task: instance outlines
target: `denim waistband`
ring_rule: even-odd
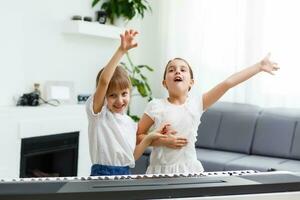
[[[107,165],[94,164],[91,168],[91,176],[98,176],[107,175],[105,176],[114,175],[129,175],[130,173],[130,171],[129,166],[111,166]]]

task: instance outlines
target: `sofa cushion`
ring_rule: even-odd
[[[198,148],[196,150],[198,160],[200,160],[203,166],[205,171],[223,171],[225,166],[225,163],[227,163],[236,159],[246,156],[245,154],[236,153],[232,152],[220,151],[210,149]]]
[[[281,162],[287,161],[285,159],[272,157],[262,156],[253,155],[249,155],[229,162],[225,164],[225,170],[250,170],[267,171],[275,169],[277,169]]]
[[[236,112],[249,113],[254,112],[256,113],[261,111],[262,109],[258,106],[249,104],[241,103],[223,102],[220,101],[220,102],[215,103],[213,106],[208,109],[209,110],[213,110],[223,112]]]
[[[290,155],[291,158],[300,160],[300,121],[298,121],[296,126],[294,136],[291,150]],[[300,117],[300,114],[299,115]],[[299,169],[300,171],[300,168]]]
[[[237,110],[238,111],[226,112],[223,113],[221,122],[216,140],[216,146],[215,144],[216,149],[236,152],[249,154],[254,133],[256,121],[259,114],[259,112],[244,112]]]
[[[286,161],[285,161],[281,163],[277,166],[276,167],[275,169],[278,170],[282,171],[286,171],[299,172],[300,170],[300,161],[296,160],[288,160]]]
[[[288,158],[289,156],[296,123],[295,118],[287,113],[283,114],[275,109],[270,109],[263,112],[258,119],[257,124],[256,130],[254,136],[252,154],[268,156]]]
[[[225,102],[218,102],[208,109],[203,115],[201,119],[201,123],[198,130],[198,136],[196,144],[196,147],[205,148],[233,151],[241,152],[245,153],[249,153],[254,130],[255,124],[256,119],[261,109],[260,107],[248,104],[235,103]],[[239,139],[239,143],[236,142],[236,136]]]
[[[196,143],[196,147],[202,148],[200,147],[207,148],[214,148],[215,142],[216,137],[221,119],[221,112],[212,110],[206,110],[208,111],[204,112],[201,118],[201,123],[199,126],[198,130],[198,134]]]

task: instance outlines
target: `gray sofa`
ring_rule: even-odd
[[[219,102],[206,111],[201,118],[201,123],[198,130],[198,138],[196,144],[197,157],[202,163],[205,171],[241,170],[248,169],[263,171],[284,170],[300,172],[300,110],[283,108],[272,108],[264,109],[254,105],[235,103]],[[151,151],[147,150],[141,158],[137,161],[136,166],[131,173],[144,173],[146,169]]]

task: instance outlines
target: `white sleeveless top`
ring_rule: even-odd
[[[89,147],[91,160],[93,164],[98,164],[114,166],[124,166],[135,167],[135,160],[133,155],[136,144],[136,137],[137,125],[129,116],[125,114],[113,113],[108,109],[106,100],[100,112],[96,114],[93,111],[93,95],[86,101],[86,108],[89,124],[88,129],[89,143]]]
[[[200,123],[200,118],[203,112],[202,100],[202,96],[200,97],[188,97],[185,103],[181,105],[176,105],[172,104],[166,99],[155,99],[148,103],[145,112],[154,122],[153,128],[156,129],[160,127],[162,123],[170,123],[172,128],[177,131],[176,136],[182,136],[188,139],[188,145],[180,149],[174,149],[163,146],[154,146],[150,158],[150,163],[147,169],[147,174],[166,173],[198,173],[204,171],[201,163],[197,159],[195,145],[197,134],[198,127]]]

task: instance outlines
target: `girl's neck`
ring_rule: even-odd
[[[170,95],[168,98],[168,100],[171,104],[180,105],[184,104],[187,98],[187,95],[177,96]]]

